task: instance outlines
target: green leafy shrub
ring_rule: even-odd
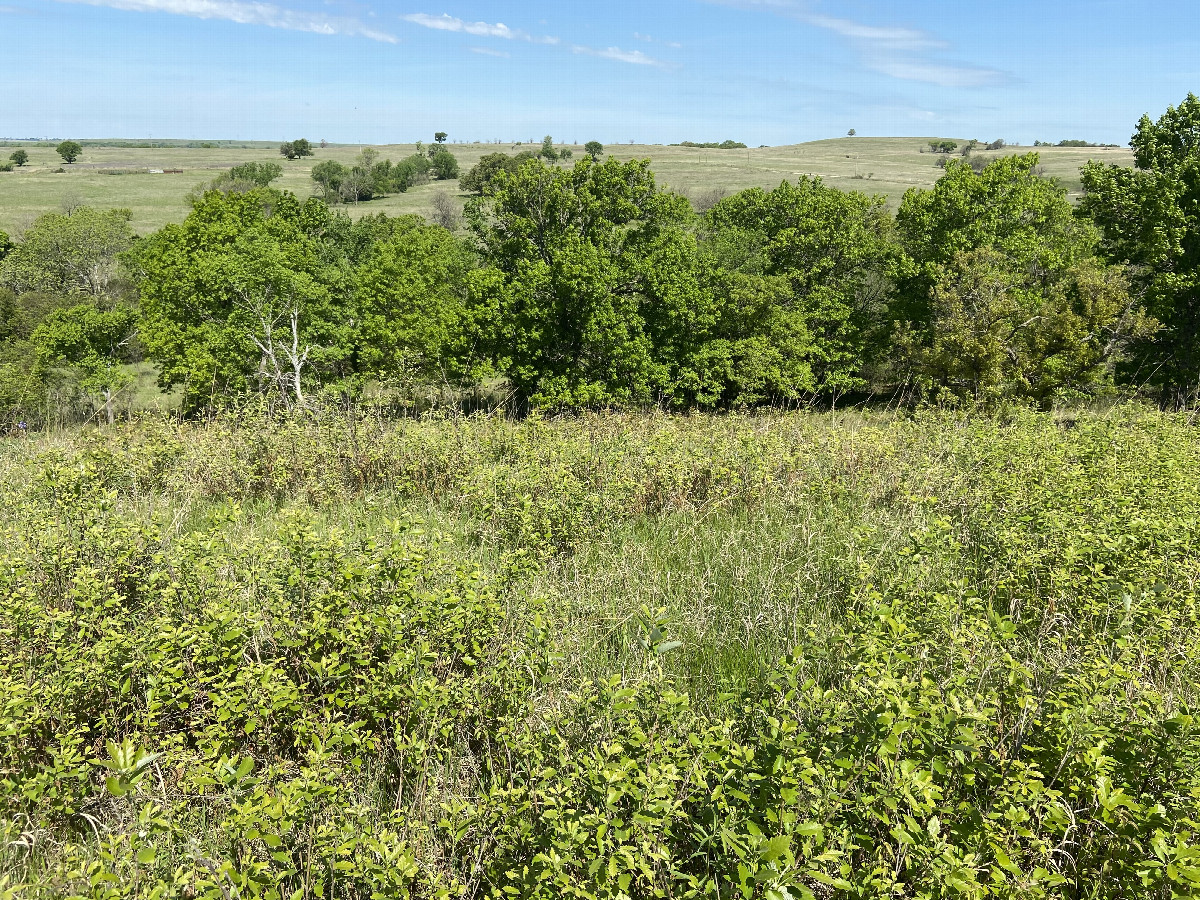
[[[0,611],[0,890],[13,897],[429,896],[1070,898],[1189,897],[1200,893],[1197,613],[1192,587],[1200,576],[1200,449],[1185,419],[1121,407],[1064,419],[1016,410],[993,420],[950,415],[603,416],[512,422],[488,418],[386,422],[364,415],[284,421],[229,417],[206,426],[159,422],[7,441],[0,449],[0,587],[7,601]],[[727,531],[736,550],[696,574],[671,568],[676,544],[706,545],[712,531]],[[746,606],[720,606],[706,581],[757,584]],[[607,567],[640,549],[653,567],[625,584]],[[718,656],[739,643],[758,650],[737,678]],[[771,635],[764,614],[785,592],[789,623]],[[595,593],[567,593],[586,578],[599,579]],[[413,511],[459,534],[425,529]],[[681,599],[666,586],[689,575]]]

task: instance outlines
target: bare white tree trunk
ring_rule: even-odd
[[[259,368],[260,380],[273,380],[288,407],[305,405],[302,377],[311,350],[311,346],[302,346],[299,331],[299,304],[293,297],[283,310],[272,305],[269,297],[251,297],[243,292],[242,297],[245,308],[253,312],[258,321],[262,333],[249,335],[262,354]],[[284,316],[288,317],[291,335],[290,344],[275,342],[275,330]]]
[[[290,314],[290,320],[292,339],[291,348],[286,352],[292,368],[292,384],[297,405],[302,407],[305,402],[302,387],[302,370],[308,358],[311,349],[308,345],[301,350],[300,346],[298,322],[299,318],[299,312],[297,307],[293,304]]]

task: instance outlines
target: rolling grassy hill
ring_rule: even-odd
[[[10,173],[0,173],[0,228],[16,235],[39,215],[72,204],[132,208],[134,229],[143,234],[187,216],[187,192],[216,176],[221,170],[252,160],[280,161],[286,172],[277,185],[305,197],[312,192],[311,167],[323,158],[351,164],[361,145],[337,145],[318,150],[315,159],[283,161],[273,144],[219,144],[209,147],[178,145],[149,148],[128,142],[88,143],[78,164],[63,167],[52,146],[23,144],[0,147],[0,159],[6,159],[12,148],[23,146],[30,154],[30,165]],[[755,186],[770,187],[802,175],[815,175],[840,188],[882,195],[895,207],[907,189],[931,187],[939,175],[937,156],[925,151],[931,138],[879,138],[855,137],[745,150],[716,150],[657,145],[609,145],[607,154],[621,159],[650,158],[660,182],[698,200]],[[1074,197],[1080,191],[1078,169],[1090,158],[1131,165],[1133,155],[1126,149],[1086,148],[1038,148],[1046,175],[1060,178]],[[352,217],[377,212],[430,214],[436,193],[447,192],[462,204],[456,181],[420,185],[405,193],[347,208]],[[458,144],[450,146],[465,171],[486,153],[529,149],[508,144]],[[396,161],[415,152],[414,144],[376,146],[382,157]],[[1002,151],[978,153],[985,158],[1028,152],[1030,148],[1012,147]],[[184,169],[183,174],[149,174],[153,169]],[[575,158],[582,157],[582,147],[575,146]]]

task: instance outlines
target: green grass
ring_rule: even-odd
[[[1200,892],[1200,723],[1194,717],[1200,681],[1200,442],[1190,421],[1132,405],[1103,410],[974,418],[951,413],[777,413],[720,416],[604,415],[513,421],[492,417],[385,420],[365,412],[266,422],[249,412],[203,425],[158,420],[8,439],[0,448],[0,735],[0,897],[574,896],[1191,898]]]
[[[168,223],[182,221],[188,212],[185,195],[198,184],[211,180],[222,170],[253,159],[281,162],[286,172],[277,185],[306,197],[314,191],[309,174],[314,162],[327,158],[350,164],[360,146],[331,146],[309,160],[283,161],[272,144],[205,149],[180,146],[149,148],[88,145],[78,164],[64,167],[51,146],[29,146],[30,166],[10,173],[0,173],[0,229],[17,234],[41,213],[58,210],[66,203],[133,209],[135,230],[145,234]],[[650,157],[659,181],[696,199],[756,186],[769,188],[802,175],[818,175],[837,187],[885,196],[894,208],[910,187],[930,187],[939,175],[934,154],[920,152],[932,138],[871,138],[853,137],[780,147],[743,150],[704,150],[656,145],[609,145],[608,154],[621,159]],[[1046,174],[1060,178],[1074,197],[1080,189],[1078,170],[1089,158],[1131,165],[1129,150],[1086,148],[1039,148]],[[434,194],[446,190],[461,203],[456,182],[422,184],[405,193],[347,208],[353,217],[374,212],[431,214]],[[485,153],[523,149],[511,145],[451,144],[465,171]],[[129,174],[104,176],[99,170],[134,170],[183,168],[183,175]],[[414,145],[377,146],[382,158],[401,159],[416,150]],[[987,159],[1004,153],[1027,152],[1030,147],[978,154]],[[0,157],[7,157],[8,148],[0,146]],[[575,158],[582,156],[582,147],[574,147]]]

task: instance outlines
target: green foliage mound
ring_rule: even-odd
[[[1131,141],[1137,166],[1133,169],[1091,162],[1081,172],[1086,193],[1080,208],[1102,228],[1105,251],[1116,261],[1128,264],[1147,309],[1164,327],[1138,344],[1130,367],[1134,378],[1158,386],[1162,404],[1176,408],[1194,404],[1200,396],[1200,239],[1200,98],[1191,93],[1178,107],[1171,107],[1156,121],[1145,115]]]
[[[514,423],[489,418],[381,423],[366,417],[183,426],[155,423],[7,443],[0,455],[0,581],[8,601],[0,614],[0,886],[12,897],[881,897],[1194,897],[1200,889],[1196,604],[1200,453],[1185,420],[1129,409],[1068,420],[1021,413],[1002,420],[854,416],[596,417]],[[691,552],[708,558],[703,570],[677,563]]]

